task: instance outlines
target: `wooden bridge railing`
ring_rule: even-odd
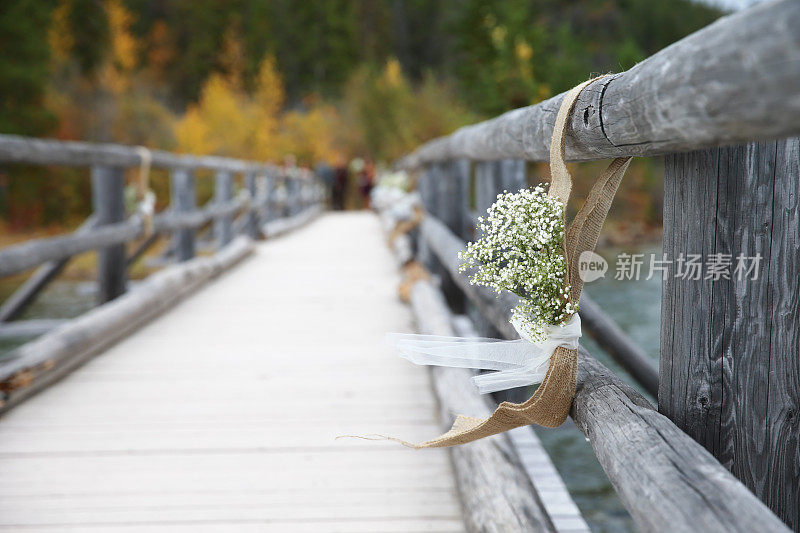
[[[66,142],[0,135],[0,164],[61,165],[91,168],[93,214],[77,231],[61,236],[37,239],[0,249],[0,277],[39,267],[17,291],[0,305],[0,336],[16,336],[22,333],[39,333],[52,328],[57,330],[18,348],[0,363],[0,413],[34,392],[166,306],[204,280],[241,259],[249,250],[248,240],[279,234],[302,223],[318,211],[326,193],[312,172],[228,158],[186,156],[119,145]],[[98,304],[105,304],[76,319],[65,321],[14,321],[50,281],[54,279],[74,255],[93,250],[98,250]],[[152,168],[168,169],[170,176],[170,207],[147,221],[147,214],[125,212],[125,170],[133,168],[141,170],[143,157]],[[163,235],[171,238],[169,253],[178,264],[148,277],[136,290],[128,293],[127,270]],[[212,171],[215,179],[214,196],[205,206],[196,206],[197,171]],[[196,257],[199,230],[211,226],[217,255]],[[238,195],[234,189],[235,175],[243,176]],[[138,245],[128,254],[126,245],[138,240]]]
[[[566,158],[581,161],[624,156],[665,155],[664,251],[670,261],[682,254],[697,254],[703,262],[715,255],[735,259],[739,255],[764,257],[754,279],[677,278],[673,267],[663,284],[661,351],[658,377],[642,355],[589,299],[581,300],[585,329],[596,333],[612,352],[625,353],[626,365],[646,389],[658,393],[659,411],[585,352],[580,353],[579,385],[571,416],[586,435],[626,507],[643,530],[769,531],[786,529],[767,506],[792,528],[800,530],[800,441],[797,436],[800,395],[800,138],[800,88],[800,2],[776,0],[727,16],[626,71],[594,81],[581,93],[568,124]],[[483,212],[499,192],[526,186],[526,161],[547,161],[553,125],[563,94],[539,104],[510,112],[425,144],[395,165],[413,172],[428,215],[417,233],[417,258],[440,277],[448,302],[484,326],[480,334],[514,336],[507,319],[513,302],[470,286],[456,268],[456,254],[473,235],[475,212]]]

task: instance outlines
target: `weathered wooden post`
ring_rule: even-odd
[[[195,180],[192,170],[185,168],[174,168],[170,174],[170,193],[171,209],[175,212],[184,213],[193,212],[196,208]],[[175,232],[172,239],[172,247],[176,255],[177,261],[182,262],[193,258],[195,254],[195,231],[191,229],[183,229]]]
[[[293,181],[291,177],[285,174],[283,181],[283,186],[285,193],[285,199],[283,215],[285,217],[289,217],[292,215],[293,211],[294,194],[293,187]]]
[[[474,239],[473,197],[474,188],[473,183],[472,164],[470,159],[462,158],[454,161],[451,168],[451,172],[459,183],[458,186],[460,192],[459,203],[457,207],[459,213],[460,227],[456,232],[460,237],[466,241]]]
[[[794,138],[666,156],[665,164],[664,251],[673,265],[663,285],[659,410],[712,453],[794,530],[800,528],[800,261],[800,139]]]
[[[224,170],[220,170],[216,172],[215,181],[215,191],[214,200],[217,205],[222,205],[227,203],[233,199],[233,177],[230,171]],[[232,221],[233,217],[229,215],[225,215],[217,218],[214,222],[214,234],[219,248],[223,247],[232,240]]]
[[[470,161],[462,158],[449,161],[445,163],[440,190],[441,220],[457,235],[463,238],[468,238],[471,227],[467,225],[469,221],[468,217],[470,198]]]
[[[487,210],[496,200],[497,195],[502,189],[500,178],[500,162],[494,161],[482,161],[476,163],[475,174],[476,210],[479,216],[485,216]]]
[[[250,201],[248,207],[249,210],[246,216],[245,233],[253,239],[259,238],[259,221],[257,201],[256,175],[254,170],[249,170],[244,175],[244,186],[248,193]]]
[[[262,224],[268,222],[273,219],[274,209],[275,211],[274,202],[274,192],[275,190],[273,177],[269,172],[262,177],[263,181],[263,207]]]
[[[417,189],[422,200],[423,205],[428,216],[435,216],[435,204],[434,173],[435,171],[433,165],[428,165],[419,170],[419,179],[417,185]],[[432,270],[435,259],[427,243],[422,239],[418,239],[417,246],[417,260],[427,268]]]
[[[500,160],[500,184],[498,188],[498,193],[506,190],[509,192],[516,192],[527,186],[526,173],[526,163],[524,160],[512,159]]]
[[[96,165],[91,168],[92,198],[96,227],[123,222],[125,218],[124,188],[125,184],[124,171],[122,167]],[[126,290],[127,281],[126,270],[126,252],[124,243],[99,249],[97,256],[98,272],[98,301],[101,305],[123,294]]]
[[[456,160],[433,163],[432,187],[434,200],[432,214],[453,232],[460,234],[462,230],[463,212],[461,205],[465,200],[468,191],[466,182],[461,174],[455,171]],[[459,312],[463,312],[464,302],[464,296],[455,284],[447,270],[443,268],[439,261],[434,258],[431,271],[437,274],[441,281],[441,288],[452,308]]]
[[[306,208],[310,206],[310,195],[309,186],[311,182],[311,178],[309,174],[306,178],[301,181],[300,193],[301,201],[301,211],[305,210]]]
[[[501,190],[500,173],[500,162],[494,161],[477,161],[475,165],[474,175],[475,209],[477,216],[485,216],[488,208],[495,202],[497,194]],[[503,336],[495,328],[474,305],[468,303],[466,310],[467,314],[472,320],[480,336],[499,338]]]
[[[291,216],[295,214],[299,211],[300,205],[299,182],[296,176],[294,173],[288,175],[286,182],[288,196],[287,197],[287,216]]]

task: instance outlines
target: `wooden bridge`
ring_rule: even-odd
[[[526,161],[545,161],[561,95],[430,142],[396,163],[412,175],[426,213],[419,224],[390,208],[380,213],[324,213],[325,189],[311,172],[219,157],[193,157],[121,146],[52,141],[0,135],[0,161],[5,165],[65,165],[91,169],[94,215],[69,235],[34,240],[0,250],[0,277],[35,269],[18,291],[0,305],[0,336],[39,329],[44,334],[13,351],[0,365],[0,530],[19,531],[584,531],[588,528],[535,435],[528,427],[449,450],[410,451],[394,443],[335,438],[341,434],[382,433],[420,441],[435,434],[457,411],[483,417],[494,405],[471,389],[467,370],[434,368],[430,373],[396,359],[382,344],[385,332],[411,330],[439,334],[515,336],[507,321],[513,298],[498,298],[469,284],[457,270],[457,253],[474,234],[474,219],[500,191],[526,186],[530,173]],[[569,122],[566,155],[572,161],[665,154],[664,251],[669,254],[762,254],[757,279],[665,279],[659,371],[593,300],[581,299],[583,326],[658,402],[658,408],[583,350],[580,354],[579,383],[571,413],[637,525],[647,531],[782,531],[800,528],[800,446],[797,414],[800,403],[800,231],[800,2],[777,0],[725,18],[624,72],[592,82],[581,94]],[[98,307],[70,321],[29,323],[15,319],[76,253],[98,250]],[[159,213],[125,210],[125,172],[139,178],[143,194],[150,169],[170,172],[170,208]],[[161,238],[168,239],[170,264],[133,286],[126,279],[130,267]],[[214,198],[197,207],[196,182],[214,179]],[[402,270],[406,277],[407,307],[395,295]]]

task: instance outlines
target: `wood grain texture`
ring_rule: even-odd
[[[800,292],[800,216],[798,206],[800,141],[796,138],[674,155],[666,158],[665,236],[664,251],[671,257],[693,253],[708,259],[713,253],[731,255],[731,279],[708,280],[676,278],[674,269],[663,287],[660,410],[714,455],[794,529],[800,528],[799,482],[800,460],[796,414],[800,400],[798,372],[800,318],[797,297]],[[754,278],[734,274],[739,256],[762,257]]]
[[[785,510],[779,514],[795,529],[800,529],[800,324],[800,220],[800,139],[794,138],[776,144],[775,173],[771,228],[772,236],[769,273],[774,289],[772,300],[772,325],[769,342],[772,354],[768,379],[767,421],[770,453],[767,458],[765,486],[770,487],[763,500],[772,508]]]
[[[741,483],[734,478],[716,459],[666,417],[654,410],[647,400],[581,349],[579,356],[578,386],[571,414],[577,425],[588,437],[601,464],[624,504],[638,525],[645,531],[779,531],[787,531],[785,525]],[[470,285],[463,275],[455,279],[467,296],[506,338],[517,338],[508,321],[515,300],[509,296],[495,297],[490,291]],[[427,217],[423,223],[421,237],[428,240],[432,249],[445,265],[456,266],[458,261],[452,259],[464,245],[440,223]]]
[[[755,140],[784,137],[800,133],[800,40],[796,37],[800,23],[800,4],[794,0],[776,0],[734,13],[675,43],[625,72],[600,79],[586,87],[577,101],[566,133],[566,158],[573,161],[663,154]],[[555,116],[563,98],[562,94],[534,106],[514,110],[491,120],[457,130],[454,134],[431,141],[399,161],[397,167],[414,168],[430,162],[462,157],[478,160],[518,159],[547,161]]]
[[[579,370],[577,390],[570,415],[587,438],[621,500],[642,531],[693,531],[716,532],[789,531],[781,521],[741,483],[722,467],[714,457],[657,411],[639,394],[581,348],[579,352]]]

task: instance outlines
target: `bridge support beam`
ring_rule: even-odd
[[[102,166],[98,165],[91,168],[92,199],[95,221],[95,227],[123,222],[125,218],[124,185],[124,168],[113,166]],[[125,293],[127,284],[126,265],[126,252],[124,243],[101,248],[97,253],[98,303],[103,304]]]
[[[476,161],[474,171],[475,212],[477,216],[486,216],[487,209],[495,202],[497,194],[501,191],[500,162],[494,161]],[[496,338],[500,338],[501,334],[485,317],[473,303],[468,302],[466,311],[481,336]],[[476,229],[475,238],[479,236]]]
[[[215,181],[215,191],[214,200],[216,204],[220,205],[224,204],[233,199],[233,177],[231,172],[225,170],[216,172]],[[218,218],[214,221],[214,234],[218,248],[222,248],[232,240],[233,234],[232,224],[233,216],[226,215]]]
[[[526,171],[526,161],[519,159],[507,159],[500,162],[500,192],[506,190],[510,192],[516,192],[527,186]]]
[[[193,212],[196,208],[195,180],[191,170],[182,168],[172,169],[170,176],[170,193],[171,209],[176,212]],[[175,252],[177,261],[183,262],[195,257],[195,229],[183,229],[175,232],[173,238],[173,248]]]
[[[664,234],[663,250],[673,264],[663,285],[659,410],[719,459],[724,465],[793,529],[800,528],[800,479],[797,474],[800,469],[800,300],[800,139],[794,138],[666,156],[665,165]],[[700,273],[690,272],[689,259],[702,266]],[[724,273],[715,275],[712,264]]]
[[[250,171],[244,174],[244,188],[248,191],[250,200],[250,210],[247,214],[246,217],[245,233],[253,239],[257,239],[260,235],[259,228],[259,210],[257,207],[257,197],[256,176],[255,172]]]
[[[272,175],[267,174],[259,178],[262,180],[261,183],[263,197],[262,216],[261,225],[262,225],[272,220],[276,207],[274,203],[275,197],[274,179]]]

